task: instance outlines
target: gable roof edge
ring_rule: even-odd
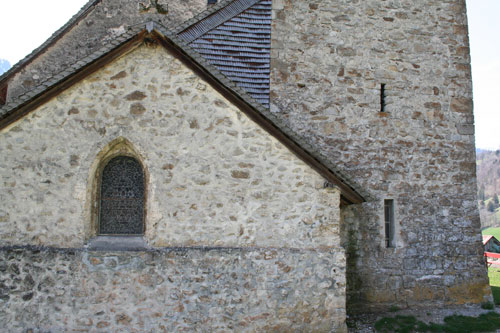
[[[0,128],[7,126],[27,114],[32,110],[75,83],[112,61],[143,41],[146,36],[152,37],[168,50],[172,52],[186,65],[207,81],[224,96],[260,126],[283,144],[302,160],[330,182],[339,188],[341,192],[341,202],[344,204],[361,203],[365,201],[360,191],[345,181],[346,177],[320,152],[316,150],[298,135],[290,127],[255,100],[247,93],[224,75],[181,39],[167,30],[160,24],[153,21],[147,23],[141,27],[134,27],[127,32],[117,37],[106,46],[98,51],[84,58],[57,75],[45,81],[34,89],[22,95],[17,99],[0,108]]]
[[[223,0],[209,7],[193,17],[185,21],[179,25],[174,26],[170,25],[166,28],[174,33],[176,35],[193,25],[216,12],[226,6],[234,0]]]
[[[191,64],[199,64],[199,72],[208,72],[216,83],[228,90],[232,97],[237,97],[240,101],[232,100],[241,110],[243,108],[251,113],[245,112],[250,118],[256,122],[305,162],[312,167],[332,184],[336,185],[341,190],[345,204],[350,204],[361,203],[365,201],[364,197],[360,193],[362,192],[343,180],[349,178],[344,175],[331,163],[325,155],[316,150],[296,133],[291,128],[262,105],[243,89],[239,87],[236,83],[229,79],[213,65],[200,55],[183,40],[164,29],[163,25],[157,25],[155,32],[166,37],[173,42],[169,45],[175,47],[187,57],[191,59]],[[227,94],[222,94],[227,98]],[[203,78],[207,79],[206,74]]]
[[[127,50],[139,45],[143,38],[146,32],[143,28],[136,28],[121,35],[104,47],[97,51],[81,59],[57,74],[44,81],[34,88],[19,96],[14,100],[0,107],[0,130],[21,118],[32,109],[42,104],[64,89],[80,79],[80,76],[85,77],[99,68],[104,63],[110,62],[121,55]],[[89,70],[82,74],[84,67],[94,66]]]
[[[238,15],[242,12],[259,2],[261,0],[231,0],[221,4],[221,6],[205,11],[196,16],[195,19],[189,20],[182,24],[181,26],[174,30],[174,34],[177,35],[187,43],[191,42],[230,19]]]

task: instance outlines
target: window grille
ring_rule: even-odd
[[[144,175],[141,164],[135,159],[127,156],[119,156],[111,160],[104,168],[102,173],[100,195],[99,235],[138,235],[143,234],[144,228]]]

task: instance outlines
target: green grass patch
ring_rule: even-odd
[[[412,316],[397,316],[393,318],[383,318],[375,323],[375,329],[379,332],[395,332],[399,333],[420,332],[448,332],[453,333],[486,332],[491,332],[500,329],[500,314],[494,312],[490,312],[476,317],[471,317],[459,315],[455,315],[444,318],[444,324],[437,324],[433,323],[427,324],[418,320]]]
[[[489,302],[485,302],[481,304],[481,308],[487,310],[493,310],[495,306],[493,303]]]
[[[404,316],[398,315],[393,318],[386,317],[379,320],[375,323],[375,329],[380,332],[397,332],[402,333],[411,332],[415,330],[418,322],[414,316]]]
[[[396,312],[400,310],[398,306],[394,305],[391,305],[390,309],[388,310],[391,312]]]
[[[500,287],[496,286],[491,286],[492,294],[493,294],[494,302],[496,305],[500,305]]]
[[[482,234],[485,235],[492,235],[499,240],[500,240],[500,228],[487,228],[483,230],[482,229]]]
[[[495,304],[500,305],[500,267],[496,266],[492,266],[487,269],[489,270],[488,271],[489,281],[493,296]]]

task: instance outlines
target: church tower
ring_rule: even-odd
[[[362,310],[387,307],[392,304],[413,306],[429,304],[457,304],[483,301],[484,290],[488,293],[488,281],[481,256],[480,223],[476,200],[474,125],[469,44],[465,0],[369,1],[297,1],[273,0],[271,71],[271,111],[287,120],[289,126],[309,139],[312,144],[336,164],[339,173],[352,180],[361,188],[367,199],[364,204],[343,207],[343,245],[347,252],[347,308]]]

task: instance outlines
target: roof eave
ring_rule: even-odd
[[[34,91],[26,93],[25,100],[6,112],[4,116],[0,116],[0,129],[8,126],[79,81],[88,76],[140,44],[147,38],[152,38],[165,48],[206,81],[220,93],[265,130],[272,135],[303,161],[310,166],[332,184],[338,187],[341,193],[341,205],[356,204],[362,203],[366,200],[355,190],[339,177],[323,162],[299,143],[277,126],[274,122],[264,115],[267,111],[259,103],[239,88],[230,80],[220,73],[198,54],[192,50],[181,40],[167,31],[161,31],[156,28],[153,23],[149,23],[146,29],[139,29],[117,39],[108,52],[98,52],[90,56],[81,66],[65,76],[61,75],[60,79],[52,84],[45,83],[40,87],[48,86],[38,92]]]
[[[125,41],[107,53],[98,56],[94,54],[90,56],[90,61],[82,67],[67,75],[59,74],[40,86],[47,86],[46,89],[38,91],[35,89],[21,96],[24,100],[10,109],[4,115],[0,115],[0,129],[5,128],[23,117],[39,106],[45,103],[52,98],[56,96],[77,82],[83,79],[133,48],[141,44],[146,34],[145,29],[125,40]],[[52,85],[50,81],[55,81]]]

